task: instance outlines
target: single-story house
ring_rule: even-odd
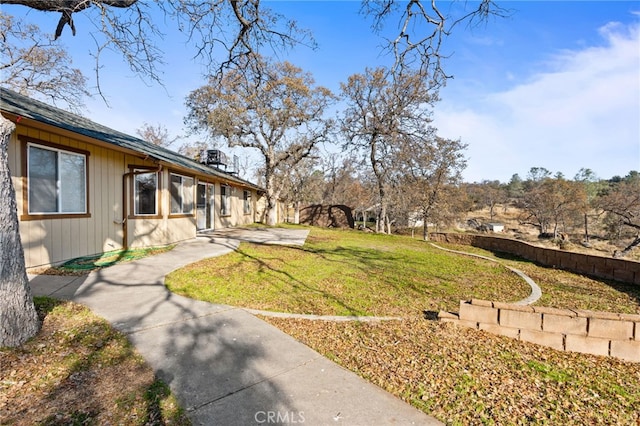
[[[8,145],[9,166],[15,189],[21,237],[27,268],[58,264],[70,259],[119,249],[166,245],[194,238],[201,231],[245,225],[262,220],[259,199],[263,192],[260,187],[235,175],[109,128],[82,117],[3,88],[0,92],[0,113],[17,125]]]

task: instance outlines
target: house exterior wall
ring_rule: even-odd
[[[19,125],[12,135],[8,151],[13,184],[16,191],[17,210],[20,221],[20,234],[25,253],[25,260],[27,267],[53,264],[68,259],[122,248],[122,226],[113,221],[122,218],[122,189],[121,180],[124,155],[120,153],[49,132]],[[24,147],[27,141],[54,144],[83,150],[89,153],[87,160],[89,217],[75,218],[54,218],[30,219],[26,218],[26,180],[23,175],[26,162]]]
[[[82,136],[74,137],[73,133],[62,131],[58,134],[54,130],[37,128],[19,123],[8,144],[9,166],[15,190],[22,243],[24,248],[26,267],[31,268],[58,264],[77,257],[92,255],[123,248],[125,244],[132,248],[167,245],[196,237],[196,210],[194,206],[193,214],[171,215],[170,174],[173,170],[169,164],[159,165],[131,153],[121,152]],[[26,145],[28,141],[45,144],[54,144],[62,149],[67,148],[81,150],[87,153],[87,198],[88,214],[81,217],[29,216],[26,207]],[[244,225],[255,222],[258,195],[255,190],[235,186],[230,197],[231,208],[228,216],[220,216],[220,182],[210,176],[199,176],[193,172],[182,171],[183,174],[194,178],[194,200],[198,180],[215,183],[214,228],[220,228]],[[159,175],[159,202],[158,215],[153,217],[130,216],[133,210],[131,192],[133,187],[130,172],[137,166],[154,169],[162,166]],[[250,190],[252,206],[250,215],[243,212],[243,190]]]

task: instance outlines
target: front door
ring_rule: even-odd
[[[214,220],[213,216],[214,206],[214,184],[199,182],[197,187],[196,204],[196,225],[198,231],[213,229]]]

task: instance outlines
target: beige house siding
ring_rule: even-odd
[[[244,208],[243,189],[233,185],[227,185],[231,192],[229,199],[230,204],[229,209],[229,213],[225,215],[221,215],[221,188],[222,184],[217,184],[216,189],[215,200],[216,206],[215,210],[216,214],[215,218],[216,228],[223,228],[240,226],[255,222],[255,205],[254,200],[258,197],[254,190],[251,197],[252,206],[250,214],[244,214]]]
[[[26,267],[32,267],[53,264],[76,257],[122,248],[122,227],[113,221],[122,218],[121,171],[124,156],[120,153],[46,131],[26,127],[18,124],[16,131],[12,134],[8,152],[13,183],[16,190],[17,211],[20,219],[20,233],[25,252]],[[46,218],[33,220],[25,217],[26,209],[25,200],[26,180],[23,176],[26,160],[24,156],[24,146],[27,142],[38,143],[53,143],[60,146],[79,149],[88,152],[87,162],[88,180],[88,205],[90,216],[78,218]]]
[[[255,221],[258,196],[256,190],[231,185],[230,215],[220,216],[220,182],[210,176],[200,176],[192,171],[180,170],[169,164],[158,164],[130,153],[112,149],[105,143],[62,130],[59,135],[56,130],[35,124],[29,126],[19,123],[9,142],[8,155],[12,179],[16,192],[17,210],[20,221],[20,233],[25,252],[25,259],[27,268],[57,264],[70,259],[122,248],[125,243],[130,247],[160,246],[175,243],[197,237],[195,205],[193,214],[170,216],[170,172],[181,173],[194,179],[194,201],[198,180],[215,184],[213,228],[221,228],[245,225]],[[87,197],[88,214],[81,217],[30,217],[26,210],[26,170],[25,146],[27,142],[47,144],[52,143],[63,149],[67,147],[87,152]],[[151,218],[132,217],[131,192],[131,176],[124,176],[132,170],[131,166],[142,166],[156,169],[162,166],[159,178],[159,216]],[[243,190],[251,191],[252,208],[250,215],[243,212]],[[124,239],[125,228],[128,235]],[[122,221],[126,217],[126,226]]]

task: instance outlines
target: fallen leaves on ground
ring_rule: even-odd
[[[372,323],[315,321],[295,319],[264,318],[270,323],[352,371],[447,424],[552,424],[573,425],[596,424],[640,425],[640,365],[609,358],[559,351],[479,331],[421,319]]]
[[[108,424],[131,425],[190,424],[167,387],[155,378],[151,369],[133,349],[125,336],[111,328],[106,321],[94,315],[86,308],[70,302],[62,302],[46,298],[36,298],[36,304],[43,323],[40,333],[19,348],[0,348],[0,424],[19,425]]]

